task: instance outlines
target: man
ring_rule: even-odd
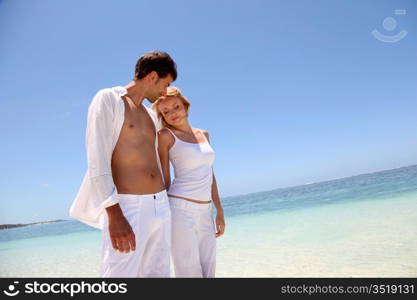
[[[93,99],[88,111],[86,142],[88,169],[77,196],[70,209],[71,216],[91,226],[101,229],[103,233],[102,262],[101,277],[169,277],[170,230],[171,219],[169,204],[161,172],[156,135],[160,125],[153,111],[144,106],[143,101],[146,97],[152,103],[165,94],[167,88],[177,77],[176,64],[167,53],[156,51],[143,55],[136,64],[134,80],[127,85],[100,90]]]

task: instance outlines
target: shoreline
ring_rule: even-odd
[[[32,223],[22,224],[0,224],[0,230],[2,230],[14,228],[30,226],[35,225],[46,224],[60,222],[66,221],[62,219],[56,219],[58,220],[44,221]]]

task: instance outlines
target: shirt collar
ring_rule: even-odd
[[[115,86],[117,87],[113,87],[113,89],[120,97],[126,95],[127,93],[126,87],[125,89],[123,86]]]
[[[118,86],[111,88],[118,94],[119,98],[127,94],[127,89],[122,86]],[[152,114],[153,110],[149,109],[143,102],[145,101],[142,101],[142,105],[147,109],[148,113],[151,112]]]

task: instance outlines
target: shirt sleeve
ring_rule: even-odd
[[[95,207],[106,208],[119,202],[114,196],[117,192],[113,179],[111,169],[112,145],[112,141],[114,126],[113,124],[115,115],[114,111],[114,107],[109,100],[109,92],[105,90],[100,90],[95,96],[92,101],[88,110],[86,137],[86,146],[88,169],[88,175],[91,185]]]

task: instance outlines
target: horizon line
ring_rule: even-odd
[[[281,189],[300,187],[307,185],[316,184],[334,181],[344,179],[360,176],[364,175],[368,175],[383,172],[396,170],[409,167],[417,166],[417,164],[411,164],[413,165],[408,165],[397,167],[396,168],[379,170],[371,172],[363,173],[352,175],[341,177],[331,179],[327,179],[320,181],[301,184],[281,187],[275,188],[268,190],[254,192],[250,192],[245,194],[241,194],[224,197],[225,198],[229,198],[242,196],[246,196],[254,194],[273,191]]]
[[[396,167],[397,168],[379,170],[371,172],[363,173],[347,176],[330,179],[328,179],[320,181],[301,184],[281,187],[261,191],[251,192],[244,194],[240,194],[229,196],[225,196],[223,199],[238,197],[247,196],[255,194],[273,191],[277,190],[290,188],[301,187],[307,185],[316,184],[334,181],[344,179],[360,176],[367,175],[384,172],[396,170],[409,167],[417,166],[417,164],[413,164],[411,165]],[[40,221],[28,223],[24,224],[25,223],[18,223],[12,224],[10,223],[0,224],[0,226],[5,225],[20,225],[22,226],[35,224],[52,222],[56,220],[69,221],[77,221],[77,220],[70,218],[68,219],[62,218],[58,219],[55,219],[47,221]]]

